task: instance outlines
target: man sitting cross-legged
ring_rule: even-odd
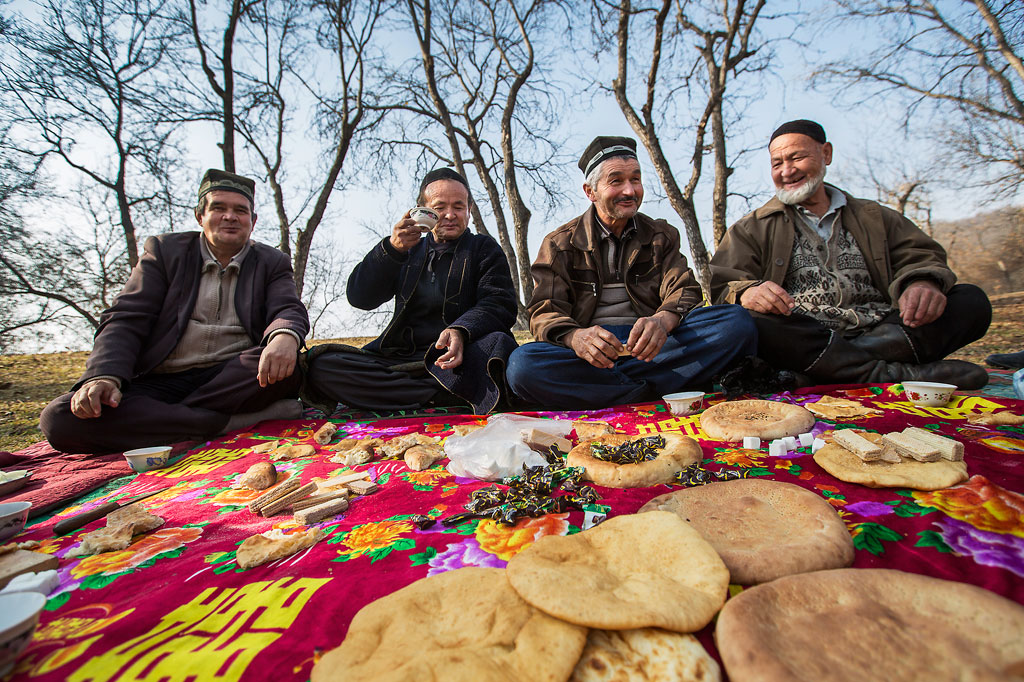
[[[712,290],[716,301],[739,303],[752,312],[759,331],[758,355],[778,369],[803,373],[809,383],[886,383],[915,380],[951,383],[968,390],[987,384],[986,370],[969,362],[942,360],[949,354],[984,335],[991,320],[991,307],[985,293],[974,285],[957,284],[941,246],[904,216],[875,202],[854,197],[822,181],[834,151],[821,126],[813,121],[797,120],[781,125],[770,138],[769,149],[776,197],[729,228],[712,259]]]
[[[679,232],[665,221],[651,218],[638,211],[644,193],[634,139],[599,136],[589,145],[578,163],[585,176],[583,190],[592,204],[588,211],[546,236],[531,270],[536,285],[529,305],[531,330],[538,341],[520,347],[510,356],[507,377],[511,390],[526,402],[549,409],[595,408],[652,399],[690,387],[702,386],[756,349],[756,332],[749,316],[739,305],[702,306],[702,292],[679,249]]]
[[[298,297],[288,259],[280,250],[249,240],[255,221],[253,180],[230,173],[209,169],[201,181],[195,216],[202,231],[165,234],[149,238],[137,265],[111,307],[103,313],[86,370],[72,391],[52,401],[40,415],[40,428],[54,449],[78,453],[102,453],[213,436],[267,419],[299,418],[302,407],[296,399],[302,376],[296,371],[297,353],[309,328],[307,312]]]

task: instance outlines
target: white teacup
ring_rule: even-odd
[[[673,415],[680,416],[684,416],[691,415],[701,410],[702,404],[706,393],[697,391],[698,392],[683,392],[670,394],[663,396],[663,400],[667,403],[669,410]]]
[[[430,231],[437,223],[439,219],[438,213],[432,209],[427,207],[418,206],[409,210],[409,214],[422,231]]]

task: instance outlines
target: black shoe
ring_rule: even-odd
[[[957,360],[945,360],[917,365],[902,363],[885,363],[886,371],[893,382],[918,381],[935,382],[952,384],[963,390],[974,390],[982,388],[987,384],[989,379],[987,371],[982,367],[973,363]]]
[[[1014,370],[1024,368],[1024,351],[1020,351],[1015,353],[999,354],[994,354],[986,357],[985,362],[987,365],[998,368]]]
[[[920,359],[909,337],[900,325],[891,323],[881,323],[856,337],[847,338],[848,342],[855,347],[860,349],[877,359],[889,362],[920,364]]]

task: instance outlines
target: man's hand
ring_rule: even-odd
[[[418,243],[422,236],[422,232],[411,217],[407,211],[399,222],[395,224],[390,238],[390,242],[395,249],[403,253],[407,252]]]
[[[116,409],[123,396],[116,383],[109,379],[95,379],[87,382],[74,393],[71,400],[71,411],[77,417],[82,419],[95,418],[101,415],[102,405],[106,405]]]
[[[620,351],[624,349],[620,341],[612,332],[599,326],[577,329],[568,333],[566,341],[578,356],[597,368],[613,368]]]
[[[667,338],[668,331],[678,326],[679,316],[673,313],[662,311],[653,316],[639,318],[630,331],[626,346],[634,357],[649,363],[660,351]]]
[[[446,328],[440,334],[435,344],[435,348],[440,350],[445,349],[448,351],[435,360],[435,365],[442,369],[451,370],[461,365],[463,360],[463,352],[464,342],[462,334],[459,330],[452,328]]]
[[[789,315],[796,303],[794,299],[780,286],[770,281],[765,281],[758,285],[748,288],[741,294],[740,303],[744,308],[764,314],[772,314]]]
[[[261,387],[280,381],[290,376],[294,371],[297,357],[298,343],[293,335],[286,333],[279,333],[271,339],[261,353],[258,368],[257,378]]]
[[[946,305],[946,297],[936,283],[929,280],[917,280],[908,285],[904,290],[899,299],[898,304],[902,321],[907,326],[913,328],[934,322],[944,312]]]

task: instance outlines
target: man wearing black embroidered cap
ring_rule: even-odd
[[[857,199],[823,181],[834,151],[820,124],[802,119],[782,124],[770,137],[771,173],[777,197],[731,226],[711,260],[714,300],[741,304],[751,312],[759,329],[759,355],[778,369],[803,373],[809,383],[888,383],[913,380],[951,383],[965,389],[981,388],[987,381],[987,372],[975,364],[942,358],[986,334],[992,311],[984,291],[970,284],[957,284],[941,246],[902,215],[873,201]]]
[[[393,227],[391,235],[377,244],[352,271],[346,292],[351,305],[371,311],[393,299],[396,306],[391,320],[382,334],[361,349],[334,343],[312,347],[307,356],[308,374],[303,396],[310,403],[332,407],[338,403],[362,409],[393,410],[469,404],[476,413],[488,413],[496,407],[504,387],[504,363],[516,344],[510,330],[516,319],[517,306],[508,263],[499,245],[491,237],[467,232],[471,199],[466,178],[448,167],[429,172],[421,183],[417,203],[434,210],[440,219],[426,236],[407,211]]]
[[[302,410],[297,398],[301,377],[296,370],[297,353],[309,328],[307,312],[297,295],[288,258],[278,249],[249,240],[257,217],[254,208],[254,180],[211,168],[202,176],[194,215],[202,231],[165,234],[146,239],[144,252],[112,306],[103,313],[84,375],[69,393],[54,400],[42,413],[39,426],[53,447],[66,452],[99,453],[208,437],[245,427],[263,420],[298,418]]]
[[[538,341],[519,347],[510,357],[507,378],[513,392],[528,403],[551,409],[595,408],[652,399],[691,387],[701,387],[756,349],[755,331],[750,317],[737,305],[703,307],[702,292],[679,249],[679,232],[664,220],[657,220],[638,212],[644,193],[635,139],[600,135],[591,142],[578,162],[585,179],[583,189],[592,206],[583,214],[546,236],[531,270],[536,286],[529,305],[531,330]]]

